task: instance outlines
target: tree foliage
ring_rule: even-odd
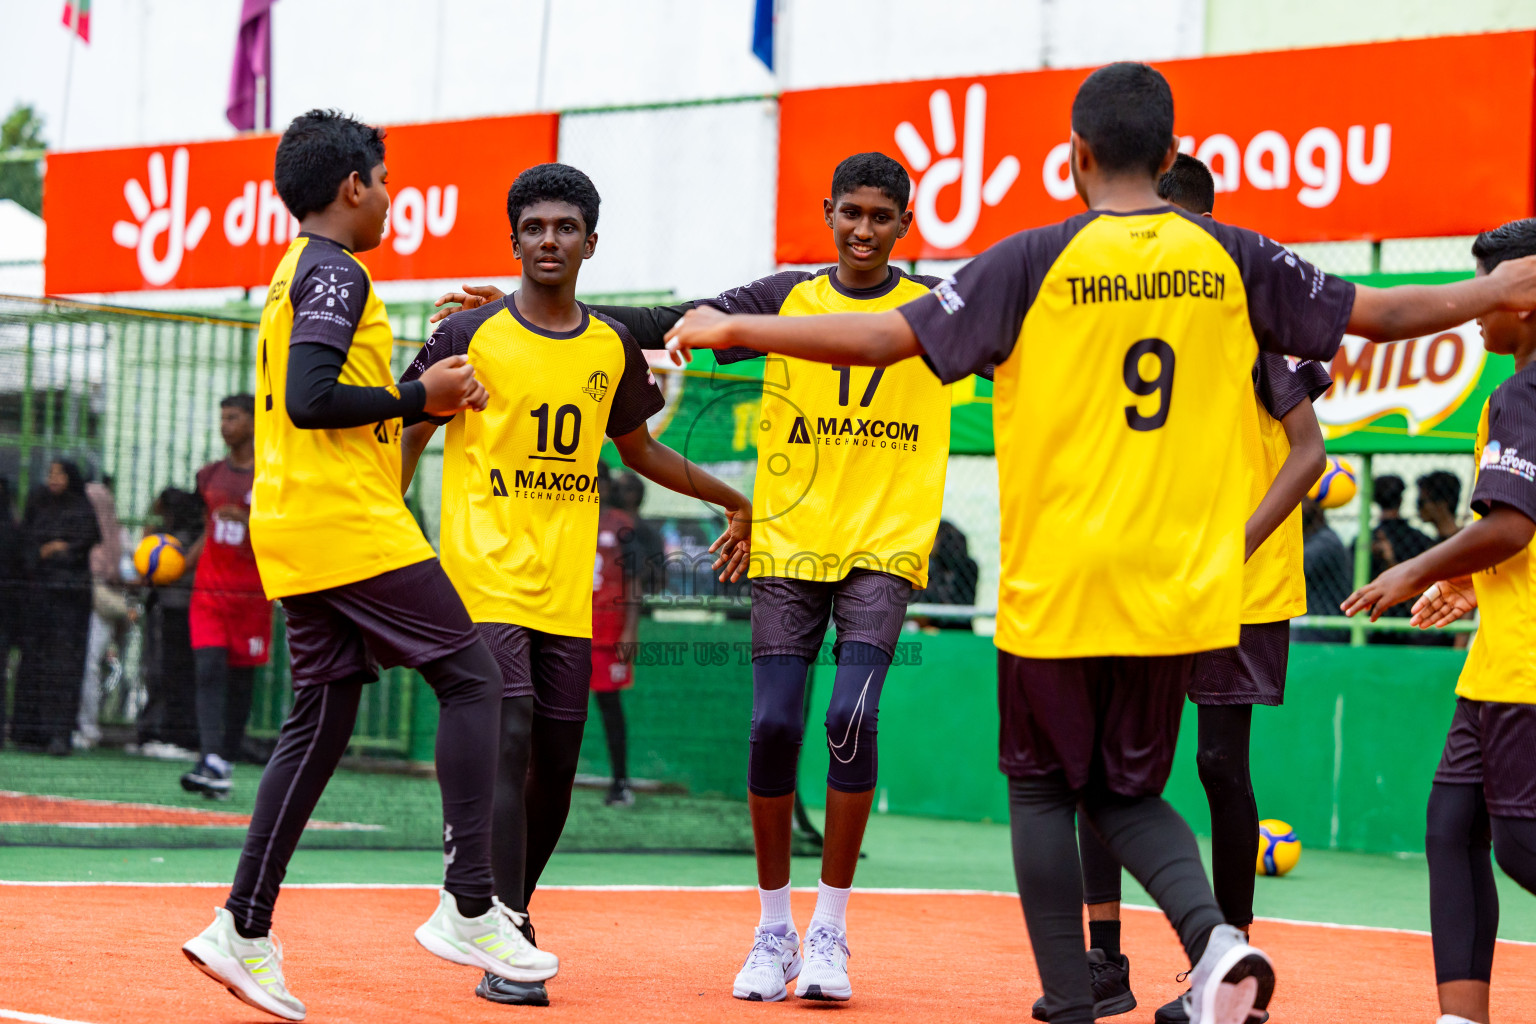
[[[14,159],[10,155],[46,148],[42,119],[31,105],[18,103],[0,124],[0,198],[13,200],[33,213],[40,214],[42,202],[42,161],[38,159]]]

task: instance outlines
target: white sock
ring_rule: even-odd
[[[786,934],[794,931],[790,907],[790,886],[787,882],[782,888],[771,890],[758,888],[761,906],[759,927],[783,926],[786,930]]]
[[[1451,1014],[1444,1014],[1438,1018],[1437,1024],[1477,1024],[1467,1018]]]
[[[822,925],[840,933],[846,933],[846,908],[851,888],[839,888],[830,886],[823,881],[818,882],[818,896],[810,926]]]

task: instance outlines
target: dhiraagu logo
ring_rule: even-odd
[[[1005,155],[985,174],[985,149],[987,93],[984,85],[974,82],[965,92],[963,140],[957,138],[952,99],[947,89],[935,89],[929,98],[930,145],[918,128],[909,121],[902,121],[895,130],[895,140],[911,169],[919,175],[915,183],[914,217],[918,230],[926,242],[937,249],[956,249],[968,240],[979,222],[982,205],[995,206],[1005,197],[1017,178],[1021,167],[1016,155]],[[957,182],[960,188],[958,209],[952,217],[943,218],[938,211],[939,194]]]
[[[124,185],[124,197],[134,219],[114,222],[111,236],[117,245],[135,250],[140,271],[146,283],[152,286],[166,286],[177,276],[186,252],[197,247],[210,223],[211,215],[207,207],[199,207],[188,216],[187,199],[190,157],[187,148],[173,150],[169,179],[164,154],[157,151],[149,155],[147,168],[148,192],[138,178],[129,178]],[[163,254],[157,255],[163,237]]]

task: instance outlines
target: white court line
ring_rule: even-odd
[[[540,885],[543,890],[573,892],[609,892],[746,893],[757,891],[753,885],[684,886],[678,885],[612,884],[608,885]],[[228,889],[228,882],[24,881],[0,879],[0,887],[74,888],[79,887]],[[857,887],[856,892],[883,895],[914,896],[981,896],[1017,899],[1017,892],[1002,890],[873,887]],[[1424,930],[1259,916],[1255,920],[1270,923],[1343,930],[1429,937],[1431,933]],[[337,890],[424,891],[437,892],[441,886],[415,883],[294,883],[284,885],[283,889]],[[1156,907],[1122,902],[1122,909],[1144,912],[1161,913]],[[1518,940],[1500,938],[1498,942],[1519,946],[1536,946],[1536,941]],[[801,893],[817,893],[817,887],[795,887],[791,891]]]
[[[25,1022],[29,1024],[89,1024],[84,1022],[38,1014],[28,1013],[0,1008],[0,1018],[15,1020]]]

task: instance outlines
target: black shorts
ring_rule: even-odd
[[[836,622],[836,645],[851,641],[869,644],[893,655],[913,590],[910,581],[893,574],[871,570],[855,570],[839,581],[811,581],[780,577],[760,577],[752,579],[752,657],[784,655],[816,659],[830,622]]]
[[[1289,649],[1289,619],[1277,622],[1241,625],[1239,646],[1197,654],[1188,696],[1195,704],[1208,706],[1247,705],[1280,706],[1283,701]]]
[[[588,695],[592,671],[591,639],[548,633],[513,624],[479,623],[478,629],[501,669],[503,685],[502,698],[533,697],[535,714],[558,721],[583,722],[587,719]]]
[[[1536,705],[1478,701],[1459,697],[1434,782],[1482,786],[1490,816],[1536,819]]]
[[[1170,774],[1195,654],[1155,657],[1103,657],[1032,659],[999,651],[998,679],[1000,722],[1000,770],[1009,777],[1047,777],[1060,774],[1074,791],[1093,782],[1123,796],[1160,795]]]
[[[366,674],[376,679],[379,667],[417,667],[472,646],[478,638],[464,604],[436,559],[429,559],[366,579],[315,592],[282,598],[294,687],[321,685]]]

